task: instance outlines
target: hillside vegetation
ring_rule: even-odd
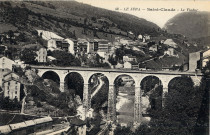
[[[5,28],[0,29],[0,33],[5,32],[9,30],[18,31],[25,34],[25,40],[31,40],[31,32],[37,29],[41,29],[55,32],[61,36],[65,37],[76,38],[104,38],[113,41],[115,36],[126,37],[132,39],[139,34],[143,34],[145,33],[153,35],[158,35],[158,31],[160,28],[155,24],[144,19],[139,18],[134,16],[122,13],[116,12],[94,7],[89,5],[83,4],[73,1],[60,1],[62,2],[51,1],[43,2],[39,1],[35,1],[19,2],[12,1],[10,2],[0,2],[0,15],[1,13],[0,22],[0,26]],[[129,34],[128,31],[131,31],[135,34]]]

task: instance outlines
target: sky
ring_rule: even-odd
[[[76,1],[87,4],[97,7],[104,8],[110,10],[131,14],[141,18],[143,18],[156,24],[160,27],[162,28],[167,21],[179,13],[184,12],[209,11],[210,11],[210,1],[208,0],[204,0],[200,1],[196,0],[187,0],[183,1],[179,0],[178,1],[168,0],[163,1],[159,0],[153,1],[155,0],[76,0]],[[157,9],[158,7],[159,11],[149,10],[154,8]]]

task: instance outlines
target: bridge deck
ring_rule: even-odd
[[[37,66],[31,65],[32,68],[39,69],[49,69],[60,70],[64,70],[81,71],[87,71],[104,72],[111,72],[115,73],[113,72],[120,73],[133,73],[150,74],[157,74],[174,75],[181,75],[202,76],[202,73],[190,72],[173,71],[160,71],[156,70],[158,71],[152,70],[139,70],[123,69],[113,69],[97,68],[93,68],[77,67],[67,67],[51,66]]]

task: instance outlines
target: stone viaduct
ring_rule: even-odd
[[[91,94],[88,88],[88,81],[91,77],[91,76],[95,74],[100,73],[107,77],[108,81],[109,81],[108,108],[107,119],[111,121],[116,121],[116,96],[115,81],[118,76],[123,75],[128,75],[134,79],[135,83],[135,91],[134,112],[134,121],[140,124],[142,115],[141,112],[141,99],[142,93],[140,85],[142,80],[146,77],[149,76],[154,76],[158,78],[159,78],[163,87],[163,97],[164,99],[164,95],[168,92],[168,86],[171,80],[177,77],[187,76],[191,78],[194,83],[194,85],[200,85],[201,77],[202,79],[202,74],[201,74],[190,72],[167,71],[144,71],[134,70],[112,69],[93,68],[71,67],[61,67],[39,66],[31,66],[32,69],[36,69],[37,70],[40,77],[45,73],[49,71],[51,71],[55,73],[59,76],[60,82],[60,89],[63,93],[64,92],[65,83],[65,77],[69,74],[74,72],[79,73],[82,77],[84,82],[83,93],[83,105],[86,109],[87,110],[89,109],[91,105],[90,98],[90,94]]]

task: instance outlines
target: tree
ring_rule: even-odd
[[[122,45],[120,48],[116,49],[115,54],[116,52],[116,58],[117,56],[118,60],[121,60],[122,62],[123,58],[123,57],[125,54],[124,46]]]
[[[5,51],[5,47],[4,46],[0,46],[0,54],[4,54]]]
[[[25,34],[26,33],[20,33],[19,37],[18,35],[18,40],[21,42],[27,42],[27,38]]]
[[[30,33],[33,33],[31,34],[38,37],[38,32],[35,30],[34,30]],[[41,33],[40,32],[40,34],[41,34]]]
[[[202,71],[205,77],[203,78],[202,82],[206,82],[206,86],[203,86],[206,88],[204,88],[205,90],[203,96],[202,103],[199,111],[198,118],[196,122],[195,128],[194,135],[205,135],[209,133],[209,99],[210,83],[210,63],[209,61],[205,67],[204,67]]]
[[[96,17],[91,17],[91,20],[95,22],[96,22]]]
[[[93,35],[94,37],[98,37],[97,32],[97,30],[95,28],[93,31]]]
[[[20,59],[26,63],[27,64],[35,64],[38,62],[34,59],[36,59],[37,55],[33,50],[27,48],[25,49],[21,52],[21,54]]]
[[[129,127],[122,127],[118,125],[114,132],[114,135],[133,135],[133,133]]]
[[[8,33],[9,38],[12,39],[10,38],[14,37],[14,32],[11,30],[9,30]]]
[[[113,55],[109,57],[108,61],[113,65],[117,65],[117,61],[116,58],[113,57]]]
[[[169,87],[169,91],[168,95],[166,95],[165,105],[163,109],[161,110],[157,110],[152,113],[152,118],[147,128],[148,128],[145,133],[150,135],[157,134],[166,135],[171,134],[188,135],[192,135],[194,132],[194,126],[195,126],[201,104],[202,98],[204,91],[202,86],[200,87],[194,87],[191,79],[187,77],[183,77],[176,79]]]
[[[52,56],[56,58],[57,59],[53,61],[53,64],[57,66],[81,66],[81,64],[80,60],[76,58],[70,53],[65,52],[63,51],[59,51],[57,50],[52,52]]]
[[[88,24],[87,23],[87,18],[85,18],[84,21],[84,25]]]

